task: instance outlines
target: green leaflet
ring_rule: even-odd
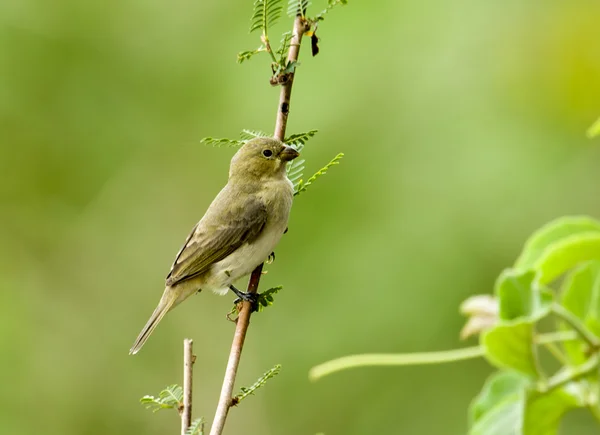
[[[567,277],[563,283],[561,292],[562,296],[562,305],[580,319],[587,328],[596,335],[600,335],[600,261],[593,261],[582,265],[572,271]],[[582,340],[567,342],[563,344],[570,361],[574,364],[580,364],[587,360],[588,345]],[[565,325],[560,325],[564,330],[569,328]]]
[[[536,392],[528,379],[514,372],[508,371],[500,371],[490,376],[486,382],[481,392],[472,403],[470,409],[470,422],[471,428],[468,435],[555,435],[558,430],[561,418],[568,410],[585,406],[585,388],[579,383],[573,382],[544,394]]]
[[[481,339],[481,344],[484,349],[485,356],[488,361],[499,368],[510,369],[531,377],[537,377],[539,373],[537,361],[536,349],[533,342],[533,321],[521,320],[500,324],[482,334]]]
[[[268,28],[274,25],[279,18],[282,10],[281,0],[256,0],[254,3],[254,7],[253,14],[251,19],[250,32],[257,30],[261,30],[264,35],[268,35]]]
[[[487,359],[493,364],[501,368],[513,369],[525,375],[534,377],[538,376],[537,351],[533,339],[535,322],[549,314],[552,301],[552,294],[539,286],[536,280],[536,273],[532,271],[520,271],[512,269],[508,269],[501,274],[495,285],[495,293],[499,303],[499,323],[481,336],[481,342]]]
[[[600,235],[600,222],[587,216],[567,216],[555,220],[545,225],[534,233],[526,242],[521,254],[515,263],[515,268],[520,270],[537,269],[544,258],[548,256],[550,251],[556,249],[554,245],[572,236],[596,233]]]
[[[499,315],[501,320],[514,320],[520,318],[526,318],[534,322],[548,314],[553,297],[551,293],[546,289],[542,288],[536,283],[536,271],[528,271],[522,272],[512,269],[507,269],[500,276],[496,282],[495,287],[495,293],[499,301]]]

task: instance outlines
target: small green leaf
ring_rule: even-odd
[[[550,245],[536,263],[534,267],[539,273],[539,279],[541,283],[547,283],[552,281],[571,269],[584,262],[592,260],[600,260],[600,232],[586,232],[564,238]]]
[[[266,47],[264,46],[260,46],[260,47],[254,50],[249,51],[245,51],[238,53],[237,58],[237,62],[241,64],[242,63],[247,60],[248,60],[255,55],[261,52],[266,51]]]
[[[256,30],[262,30],[264,36],[268,35],[268,29],[274,25],[280,16],[282,8],[281,0],[255,0],[253,15],[251,19],[250,33]]]
[[[600,135],[600,118],[588,129],[587,134],[589,138],[593,138]]]
[[[503,320],[512,320],[525,318],[533,322],[538,320],[549,313],[553,297],[551,293],[545,289],[543,289],[535,282],[536,275],[536,271],[520,271],[513,269],[507,269],[500,276],[495,285],[495,292],[499,302],[499,317]]]
[[[244,143],[249,140],[251,140],[258,137],[268,137],[270,136],[266,133],[262,131],[257,130],[243,129],[241,133],[240,132],[240,137]]]
[[[307,9],[312,3],[308,0],[289,0],[288,4],[287,15],[290,17],[294,17],[298,15],[304,17]]]
[[[263,292],[258,295],[258,310],[259,312],[266,308],[266,307],[271,306],[274,302],[274,295],[278,293],[284,287],[278,286],[269,289]]]
[[[318,133],[318,130],[310,130],[310,131],[299,133],[293,134],[289,136],[284,139],[284,143],[288,144],[288,145],[293,147],[300,152],[308,141]]]
[[[533,386],[529,380],[518,374],[508,371],[502,371],[493,374],[486,382],[481,392],[471,405],[470,410],[471,429],[468,435],[556,435],[562,416],[569,410],[584,406],[586,391],[582,384],[577,382],[572,382],[546,393],[540,393],[533,390]]]
[[[562,305],[580,319],[587,328],[593,333],[600,337],[600,261],[593,261],[582,265],[573,270],[566,278],[562,285]],[[581,364],[587,360],[588,345],[582,340],[565,342],[563,345],[571,362],[575,364]],[[571,329],[566,325],[561,326],[565,329]]]
[[[470,428],[469,435],[521,435],[524,418],[525,396],[525,388],[529,382],[526,378],[514,372],[508,371],[501,371],[495,373],[488,378],[481,392],[475,399],[470,407]]]
[[[203,435],[204,433],[204,419],[201,417],[194,420],[189,427],[186,432],[186,435]]]
[[[228,146],[229,147],[238,147],[243,145],[244,141],[235,140],[226,138],[217,138],[207,137],[200,140],[200,142],[204,144],[209,145],[216,147]]]
[[[339,153],[338,155],[333,158],[330,162],[318,171],[305,182],[303,180],[299,180],[297,184],[294,187],[295,191],[294,196],[296,196],[305,191],[306,191],[309,186],[313,184],[314,181],[327,173],[328,170],[333,166],[338,165],[340,160],[342,159],[344,155],[343,153]]]
[[[178,408],[183,398],[183,388],[175,384],[165,388],[165,389],[160,392],[158,397],[147,395],[140,399],[140,403],[146,406],[147,409],[151,409],[155,412],[161,409]]]
[[[539,373],[537,363],[536,349],[533,340],[533,322],[524,320],[519,321],[505,322],[501,323],[486,331],[481,336],[481,343],[483,347],[485,356],[488,361],[499,368],[511,369],[528,376],[537,377]]]
[[[346,0],[328,0],[328,4],[327,8],[322,11],[316,16],[311,21],[315,22],[324,20],[325,15],[332,9],[336,6],[339,5],[345,5],[349,2]]]
[[[524,270],[533,268],[551,245],[570,236],[583,233],[594,232],[600,233],[600,221],[587,216],[569,216],[559,218],[545,225],[534,233],[525,243],[523,250],[515,264],[516,269]]]
[[[278,364],[266,372],[251,386],[247,388],[245,387],[241,387],[241,392],[233,398],[233,404],[236,405],[250,395],[254,394],[256,390],[264,386],[268,380],[274,377],[279,374],[281,367],[282,366]]]
[[[286,60],[291,41],[293,35],[291,31],[288,31],[284,33],[283,32],[279,47],[275,54],[276,57],[279,61],[279,65],[285,65]]]
[[[584,395],[586,394],[580,383],[572,382],[563,387],[554,389],[548,393],[541,393],[534,391],[527,391],[526,396],[524,426],[522,431],[523,435],[556,435],[562,418],[565,413],[570,410],[579,407],[583,407],[585,403]]]

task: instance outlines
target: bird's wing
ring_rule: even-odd
[[[184,245],[178,254],[166,280],[166,285],[171,286],[182,281],[192,278],[206,272],[211,265],[225,258],[245,243],[254,241],[260,234],[267,220],[267,210],[265,205],[261,200],[251,198],[239,207],[231,210],[224,210],[208,219],[204,219],[193,228]]]

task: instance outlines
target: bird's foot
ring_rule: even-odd
[[[272,252],[268,257],[266,261],[267,264],[272,264],[275,260],[275,252]]]
[[[243,301],[250,302],[252,310],[252,312],[258,311],[258,294],[256,293],[243,292],[239,290],[234,286],[230,284],[230,289],[239,297],[233,301],[235,305]]]

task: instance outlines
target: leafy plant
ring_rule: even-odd
[[[586,408],[600,423],[600,221],[585,216],[561,217],[542,227],[529,238],[514,265],[501,273],[494,286],[493,297],[479,298],[476,304],[470,303],[467,311],[472,318],[484,315],[487,321],[478,323],[480,338],[480,346],[451,351],[420,354],[374,355],[357,355],[329,362],[311,369],[311,378],[316,379],[339,370],[368,365],[403,365],[439,363],[482,356],[499,370],[489,377],[481,392],[472,403],[469,413],[470,435],[556,435],[563,415],[571,409]],[[550,366],[538,355],[541,346],[547,348],[557,361]],[[553,325],[553,331],[544,334],[538,331],[541,323]],[[551,370],[557,364],[561,367],[557,370]]]

